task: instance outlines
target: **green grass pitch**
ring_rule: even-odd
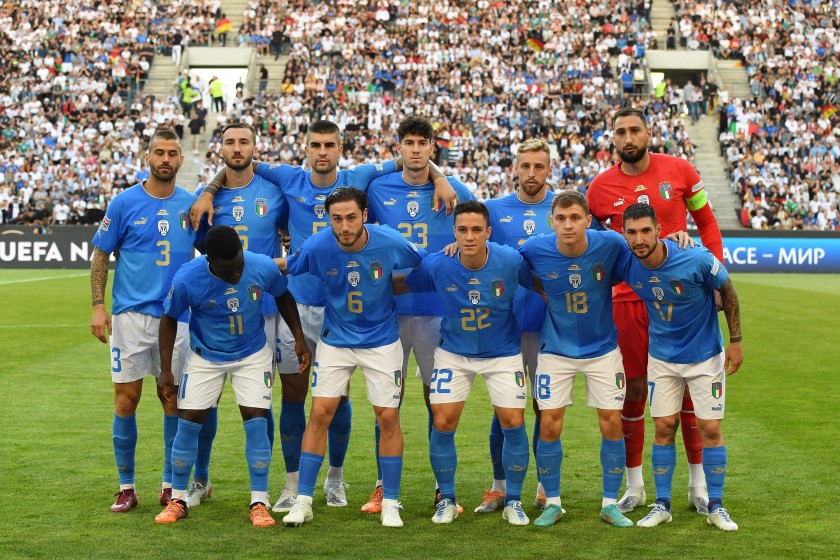
[[[224,394],[211,470],[215,496],[174,526],[155,526],[162,454],[161,409],[148,378],[138,414],[137,478],[140,506],[129,514],[117,515],[107,512],[117,485],[111,441],[112,399],[108,349],[89,334],[89,283],[85,271],[3,270],[0,274],[0,350],[0,558],[195,557],[236,558],[330,557],[379,558],[473,558],[495,554],[499,558],[836,558],[838,541],[834,528],[834,500],[840,487],[834,466],[840,447],[840,424],[836,418],[840,355],[836,325],[840,310],[840,277],[827,275],[733,275],[741,300],[746,360],[741,372],[730,378],[724,432],[730,454],[725,501],[741,531],[725,534],[688,510],[685,494],[687,470],[681,450],[674,485],[674,522],[654,529],[615,529],[598,521],[600,498],[599,436],[595,413],[585,407],[582,382],[575,386],[575,405],[566,416],[562,492],[567,515],[555,528],[509,527],[498,514],[472,514],[492,476],[486,447],[491,408],[482,381],[476,381],[456,437],[459,452],[458,497],[466,512],[449,527],[431,524],[434,479],[429,465],[426,422],[419,379],[409,377],[402,414],[406,445],[401,497],[405,529],[383,529],[377,517],[359,513],[375,482],[372,414],[359,373],[352,384],[353,432],[345,469],[350,507],[326,508],[321,493],[316,493],[314,522],[301,528],[254,529],[247,521],[248,488],[243,429],[229,387]],[[282,483],[283,460],[278,453],[271,467],[271,496],[276,497]],[[522,498],[533,520],[534,463],[532,459]],[[649,502],[654,495],[648,455],[652,432],[649,424],[645,470]],[[635,521],[646,513],[638,510],[629,515]]]

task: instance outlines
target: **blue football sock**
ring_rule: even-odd
[[[271,450],[267,427],[268,422],[266,418],[258,417],[243,422],[246,436],[245,454],[249,470],[251,491],[268,492],[268,478],[271,456]]]
[[[538,472],[541,474],[539,479],[543,486],[547,498],[560,497],[561,468],[563,457],[563,450],[561,440],[551,442],[547,442],[539,439],[536,452],[536,461]]]
[[[600,452],[600,456],[602,467],[603,491],[603,498],[617,499],[618,495],[624,476],[624,472],[626,460],[626,452],[624,439],[616,440],[608,440],[602,437],[602,443]]]
[[[173,442],[171,458],[172,464],[172,486],[173,490],[177,490],[186,491],[189,484],[190,473],[195,462],[198,448],[198,438],[202,425],[179,418],[176,436]]]
[[[382,467],[380,463],[380,443],[381,433],[379,425],[377,420],[374,421],[375,441],[375,454],[377,466],[377,480],[383,480],[383,476]]]
[[[430,460],[433,472],[437,481],[442,498],[447,498],[455,501],[455,475],[457,467],[457,452],[454,439],[455,431],[439,432],[433,428],[430,443]]]
[[[674,444],[668,445],[658,445],[654,444],[652,447],[652,462],[654,483],[656,488],[657,502],[660,498],[670,501],[672,496],[671,494],[673,474],[676,464],[676,449]]]
[[[279,420],[279,425],[281,437],[281,444],[286,470],[286,472],[296,472],[300,470],[301,446],[303,434],[306,426],[306,418],[303,402],[289,402],[283,401],[281,405],[281,410]]]
[[[722,501],[725,478],[727,459],[727,450],[725,446],[709,448],[704,447],[702,451],[702,459],[703,469],[705,474],[709,500],[709,511],[711,512],[718,508],[722,507]]]
[[[135,484],[135,454],[138,435],[136,419],[135,415],[124,417],[120,417],[115,412],[113,422],[112,435],[115,459],[119,477],[120,484]]]
[[[218,409],[214,407],[208,410],[201,430],[198,436],[198,451],[195,463],[194,474],[194,479],[209,482],[209,466],[213,442],[217,432],[218,420]]]
[[[329,465],[333,467],[342,467],[348,450],[352,421],[352,406],[349,398],[343,402],[340,401],[328,430]]]
[[[273,453],[273,447],[275,436],[275,423],[273,411],[273,405],[269,407],[269,414],[267,418],[267,430],[269,441],[269,445]]]
[[[402,469],[403,465],[403,456],[382,456],[379,461],[381,465],[383,475],[382,482],[383,498],[388,499],[397,500],[399,496]]]
[[[529,442],[525,426],[524,424],[514,428],[502,428],[504,436],[504,444],[502,454],[502,461],[505,468],[506,478],[506,490],[505,503],[512,500],[519,501],[521,497],[521,490],[528,467],[530,455]]]
[[[322,465],[324,459],[324,455],[319,455],[306,452],[302,452],[300,458],[300,470],[298,488],[298,495],[312,497],[314,494],[314,489],[318,474]]]
[[[426,403],[427,413],[428,418],[427,431],[427,439],[431,439],[434,422],[433,423],[434,417],[433,412],[429,403]]]
[[[535,459],[536,457],[538,444],[541,425],[540,419],[537,417],[534,421],[534,425],[531,439],[532,449]],[[541,483],[542,481],[540,471],[541,470],[537,469],[536,476],[538,482]],[[543,487],[544,490],[544,484]]]
[[[179,416],[175,415],[171,415],[163,414],[164,457],[164,466],[162,480],[165,483],[172,483],[172,470],[171,459],[172,447],[178,427]]]
[[[502,452],[504,444],[504,436],[501,425],[497,417],[493,415],[490,428],[489,437],[489,448],[494,480],[505,480],[505,470],[502,461]]]

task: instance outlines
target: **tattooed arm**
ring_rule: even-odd
[[[104,252],[99,248],[95,248],[91,265],[91,274],[90,279],[92,303],[91,333],[102,342],[107,343],[105,332],[107,328],[108,335],[112,333],[111,319],[105,307],[105,293],[108,277],[108,269],[109,255]]]
[[[721,287],[720,292],[723,310],[728,326],[730,338],[730,343],[726,350],[724,365],[727,375],[734,373],[739,370],[744,358],[743,354],[740,309],[738,297],[731,279],[727,279],[726,283]]]

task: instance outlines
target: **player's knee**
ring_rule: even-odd
[[[701,438],[704,447],[718,447],[723,445],[723,439],[720,420],[702,420],[698,418],[697,421],[697,425]]]
[[[282,397],[283,401],[292,403],[305,402],[308,393],[309,385],[308,375],[284,375],[280,377],[281,383]]]
[[[497,408],[497,415],[503,428],[516,428],[520,426],[524,423],[524,409],[506,409],[501,412]]]
[[[655,432],[655,443],[662,445],[670,445],[674,443],[675,435],[679,425],[678,415],[671,416],[654,418]]]
[[[602,410],[604,409],[598,411],[599,417],[599,425],[603,437],[610,440],[618,440],[623,438],[623,431],[621,419],[621,411],[617,410]]]
[[[135,413],[140,400],[141,392],[132,387],[117,385],[116,387],[114,401],[116,414],[123,417],[132,415]]]
[[[559,440],[562,432],[562,422],[554,418],[550,418],[544,414],[541,419],[540,428],[540,439],[549,442]]]

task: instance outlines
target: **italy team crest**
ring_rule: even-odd
[[[501,297],[503,294],[505,289],[504,286],[504,281],[501,279],[496,279],[492,281],[492,292],[495,297]]]
[[[255,211],[258,216],[262,217],[266,215],[268,211],[267,202],[267,198],[257,198],[255,201]]]
[[[370,263],[370,275],[373,280],[377,280],[381,278],[383,274],[383,267],[382,262],[377,260]]]
[[[395,385],[396,387],[400,387],[402,382],[401,370],[394,370],[394,379]]]
[[[615,374],[615,383],[617,387],[617,388],[622,389],[625,387],[625,374],[622,372],[618,372],[616,373]]]
[[[189,216],[188,212],[182,210],[179,214],[179,224],[181,228],[181,229],[186,230],[190,223],[189,220]]]
[[[159,220],[158,223],[158,229],[160,234],[165,237],[167,234],[169,230],[169,224],[168,220]]]
[[[523,371],[516,371],[515,374],[515,379],[517,386],[522,387],[526,386],[525,385],[525,376]]]
[[[248,293],[250,301],[258,301],[261,296],[261,290],[258,284],[251,284],[248,288]]]
[[[680,281],[678,280],[672,280],[671,282],[670,280],[670,285],[675,294],[680,295],[684,293],[684,289]]]
[[[548,212],[546,215],[546,223],[549,228],[553,227],[552,226],[552,217],[551,212]]]
[[[419,204],[416,200],[412,200],[407,203],[407,211],[410,217],[416,217],[419,212]]]
[[[273,371],[265,371],[264,374],[264,382],[266,387],[270,388],[273,386],[274,380],[274,375]]]
[[[603,264],[597,263],[592,267],[592,271],[593,277],[596,281],[600,281],[604,278],[605,270]]]
[[[535,222],[534,220],[528,219],[523,222],[523,227],[527,235],[531,235],[534,233],[535,229]]]
[[[670,183],[665,182],[659,185],[660,194],[665,201],[670,200],[673,196],[673,189]]]
[[[718,399],[722,398],[723,392],[723,382],[713,382],[711,386],[711,391],[713,398]]]

